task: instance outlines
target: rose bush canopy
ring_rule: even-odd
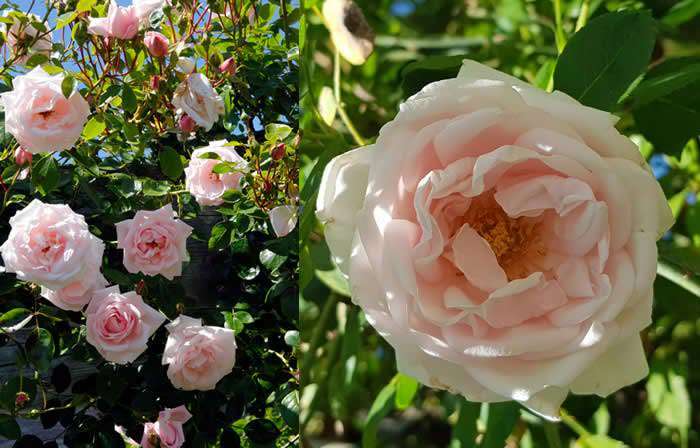
[[[13,364],[0,375],[0,439],[17,440],[17,446],[119,447],[289,446],[298,444],[299,395],[295,352],[298,341],[297,257],[298,147],[298,2],[240,1],[187,2],[155,0],[4,3],[2,7],[2,64],[0,68],[2,119],[0,252],[3,267],[0,276],[0,353]]]

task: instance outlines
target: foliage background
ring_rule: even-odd
[[[307,201],[301,224],[302,399],[301,425],[307,446],[321,446],[334,440],[365,447],[472,447],[477,434],[480,446],[565,447],[685,447],[700,446],[700,291],[697,273],[700,266],[700,225],[698,139],[700,132],[700,2],[693,0],[465,0],[357,0],[376,34],[374,54],[360,67],[341,62],[339,77],[334,81],[334,49],[320,17],[321,0],[308,0],[301,40],[302,126],[305,132],[302,153],[302,201]],[[396,374],[393,350],[380,338],[349,299],[346,286],[330,262],[320,227],[313,216],[315,193],[324,164],[335,155],[374,140],[380,127],[395,116],[400,101],[429,81],[455,76],[462,57],[478,60],[546,89],[561,45],[586,23],[580,16],[593,19],[610,11],[650,9],[656,34],[651,60],[642,60],[640,69],[626,83],[645,71],[647,83],[634,84],[610,97],[610,110],[622,117],[617,127],[636,141],[661,183],[678,222],[659,244],[661,258],[655,288],[654,324],[643,334],[652,373],[644,380],[606,398],[570,396],[564,404],[566,412],[562,425],[548,424],[514,404],[480,405],[443,392],[421,387],[410,378]],[[617,29],[598,35],[601,44],[588,55],[576,54],[574,70],[593,70],[589,60],[617,45]],[[619,53],[624,66],[633,66],[635,44]],[[339,89],[342,109],[336,110],[334,96],[321,94],[324,89]]]
[[[148,350],[134,363],[123,366],[107,363],[85,339],[84,317],[79,313],[62,311],[40,297],[38,287],[16,280],[14,275],[0,274],[0,442],[18,439],[16,447],[42,447],[42,441],[32,436],[38,427],[53,428],[54,440],[44,440],[44,447],[122,447],[125,443],[113,429],[116,424],[125,428],[129,436],[140,442],[144,421],[154,421],[162,408],[186,405],[194,417],[185,425],[186,447],[249,447],[296,446],[298,438],[298,385],[295,350],[298,338],[297,231],[277,239],[266,216],[271,207],[297,201],[298,89],[298,1],[174,1],[172,13],[151,15],[151,27],[188,44],[180,55],[195,58],[199,72],[206,73],[225,102],[225,113],[208,133],[198,129],[193,139],[182,142],[177,139],[175,115],[169,102],[183,75],[176,72],[174,53],[160,63],[149,56],[142,42],[143,32],[132,41],[111,46],[112,70],[102,71],[104,65],[85,63],[106,51],[100,39],[85,34],[87,16],[104,16],[108,2],[85,0],[59,3],[34,1],[17,4],[2,0],[0,9],[33,12],[47,18],[55,42],[51,58],[33,58],[28,64],[71,76],[92,107],[91,119],[74,149],[51,155],[35,155],[28,178],[21,180],[12,155],[17,143],[0,128],[2,184],[0,218],[0,240],[4,242],[9,231],[8,219],[35,197],[50,203],[64,203],[85,216],[92,232],[106,242],[103,274],[123,291],[138,290],[146,302],[173,319],[180,313],[203,318],[204,324],[234,328],[238,346],[235,369],[210,392],[186,392],[173,389],[160,362],[168,330],[161,326],[149,341]],[[122,251],[117,249],[115,223],[131,217],[140,209],[152,210],[169,203],[195,230],[188,244],[193,260],[183,277],[174,280],[127,273],[122,264]],[[254,168],[244,179],[242,192],[227,194],[224,206],[201,209],[185,189],[183,169],[194,149],[221,138],[236,142],[236,149]],[[26,70],[13,66],[5,48],[0,69],[0,92],[10,89],[12,78]],[[218,65],[228,57],[235,57],[239,69],[234,77],[219,72]],[[280,142],[286,145],[286,154],[273,171],[270,153]],[[14,402],[18,391],[27,392],[30,401],[19,407]],[[228,4],[237,12],[217,16]],[[150,85],[153,75],[161,75],[159,87]],[[32,426],[26,420],[41,422]]]

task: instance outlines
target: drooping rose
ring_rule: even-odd
[[[123,264],[128,271],[132,273],[141,272],[150,276],[160,274],[170,280],[182,274],[182,263],[187,260],[186,241],[192,231],[192,227],[177,219],[171,205],[169,204],[155,211],[139,210],[133,218],[116,223],[117,237],[117,247],[124,250]]]
[[[5,36],[6,43],[10,49],[13,58],[16,57],[15,64],[24,65],[34,54],[42,54],[48,57],[50,55],[52,47],[52,38],[51,33],[41,32],[36,29],[31,23],[40,21],[40,18],[34,14],[27,14],[30,19],[30,23],[22,24],[19,18],[15,17],[13,22],[9,27],[4,23],[0,24],[0,30]],[[10,14],[10,10],[4,10],[1,17],[6,17]]]
[[[200,205],[219,205],[224,202],[222,198],[226,191],[240,189],[240,182],[247,167],[247,163],[232,147],[228,146],[225,140],[209,142],[209,146],[196,149],[193,153],[188,166],[185,170],[186,178],[186,187]],[[214,167],[223,161],[236,163],[237,168],[233,171],[221,174],[213,172]],[[215,153],[219,159],[203,158],[208,153]]]
[[[233,330],[212,326],[202,326],[201,319],[197,319],[181,314],[176,320],[166,326],[169,334],[163,354],[162,363],[168,365],[167,375],[174,387],[183,390],[213,390],[218,381],[233,370],[235,362],[236,343]]]
[[[326,240],[339,267],[348,277],[354,301],[364,309],[369,321],[396,349],[398,369],[430,386],[462,394],[472,401],[496,402],[512,399],[549,418],[558,419],[559,407],[568,393],[605,395],[645,377],[648,370],[639,332],[651,322],[652,289],[657,257],[655,241],[672,225],[673,219],[663,193],[634,144],[614,128],[616,118],[608,113],[586,107],[561,92],[548,94],[503,73],[466,60],[458,77],[430,84],[402,105],[396,118],[382,129],[376,144],[350,151],[334,159],[325,169],[317,202],[318,218],[325,223]]]
[[[134,291],[121,293],[118,286],[113,286],[108,288],[95,291],[85,311],[87,332],[86,339],[106,360],[120,364],[132,362],[142,353],[146,350],[148,339],[166,319],[163,314],[144,303],[143,298]]]
[[[72,311],[80,311],[88,304],[92,297],[93,293],[97,290],[104,288],[109,284],[99,270],[99,266],[93,266],[94,273],[86,275],[84,280],[78,280],[62,288],[55,290],[42,286],[41,291],[41,296],[45,298],[59,308]]]
[[[208,132],[224,111],[224,104],[222,99],[217,93],[211,85],[207,77],[199,73],[191,73],[176,89],[171,103],[176,107],[176,114],[188,114],[197,124]]]
[[[289,234],[294,228],[297,222],[297,207],[292,205],[284,205],[273,208],[269,213],[269,217],[275,234],[279,237],[283,237]]]
[[[166,0],[133,0],[132,4],[135,9],[136,15],[141,23],[145,25],[149,23],[150,16],[153,12],[166,6],[170,4],[170,1]]]
[[[16,274],[19,279],[39,284],[49,289],[57,290],[76,284],[88,284],[94,280],[101,264],[104,247],[103,242],[91,234],[83,216],[73,212],[69,206],[60,204],[46,204],[35,198],[29,205],[15,214],[9,221],[11,228],[7,241],[0,246],[0,250],[7,272]]]
[[[71,148],[78,139],[90,113],[89,105],[76,90],[66,99],[62,93],[61,84],[64,78],[64,74],[49,75],[40,66],[25,75],[16,76],[13,81],[13,90],[0,94],[0,98],[5,108],[5,129],[14,136],[22,148],[32,153],[59,151]]]
[[[366,20],[362,11],[353,0],[325,0],[322,8],[322,12],[334,45],[345,60],[354,65],[360,65],[364,63],[374,49],[374,33]]]
[[[138,34],[139,28],[139,17],[137,16],[136,9],[133,5],[129,6],[119,6],[115,0],[111,0],[106,18],[90,18],[87,31],[91,34],[125,40],[129,40],[133,38]]]
[[[167,408],[159,413],[158,421],[154,422],[149,422],[144,425],[144,431],[141,443],[141,447],[146,448],[175,448],[179,448],[184,444],[185,440],[183,426],[192,416],[185,407],[182,405],[175,408]]]
[[[153,57],[162,58],[168,54],[169,50],[169,41],[166,36],[161,33],[153,31],[149,31],[145,33],[144,39],[144,43],[147,48],[149,52]]]

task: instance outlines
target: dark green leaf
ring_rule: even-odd
[[[477,421],[480,413],[481,403],[467,401],[465,398],[459,398],[459,413],[457,421],[453,427],[452,438],[449,448],[471,448],[476,446],[477,430]]]
[[[479,446],[482,448],[501,448],[506,445],[505,441],[511,433],[518,419],[520,405],[515,402],[504,402],[500,403],[488,403],[488,416],[486,432]]]
[[[402,86],[404,94],[407,97],[416,93],[421,90],[424,86],[432,82],[449,78],[454,78],[457,74],[465,57],[461,55],[455,56],[433,56],[414,62],[412,62],[405,66],[401,73],[402,79]]]
[[[380,421],[392,411],[394,407],[396,388],[396,376],[377,395],[368,413],[365,423],[362,438],[362,448],[374,448],[378,446],[377,437],[377,430]]]
[[[184,169],[182,161],[179,154],[173,148],[166,148],[159,152],[159,161],[161,169],[165,175],[172,179],[178,179],[182,174]]]
[[[33,365],[37,367],[37,369],[43,372],[48,371],[52,358],[53,360],[54,350],[53,340],[50,332],[44,328],[40,328],[31,334],[26,344],[30,359]]]
[[[135,112],[137,108],[137,101],[136,96],[132,88],[127,84],[122,85],[122,96],[121,94],[122,102],[122,106],[125,111],[130,112]]]
[[[265,419],[256,419],[249,422],[244,429],[246,436],[252,441],[256,443],[270,443],[276,440],[279,434],[279,431],[272,421]]]
[[[35,187],[42,195],[46,195],[57,187],[60,177],[58,165],[52,154],[48,154],[34,162],[32,170],[32,182]]]
[[[20,438],[22,434],[20,428],[18,424],[15,420],[13,416],[7,415],[0,415],[0,435],[10,440],[15,440]]]
[[[63,92],[64,97],[69,98],[73,92],[74,91],[75,79],[70,75],[65,75],[63,80],[61,84],[62,94]]]
[[[554,88],[568,94],[586,105],[608,111],[612,109],[634,80],[645,71],[654,46],[656,31],[655,24],[649,11],[625,11],[605,14],[594,19],[572,37],[559,57],[554,73]]]

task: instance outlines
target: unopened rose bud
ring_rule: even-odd
[[[192,118],[185,114],[184,114],[180,117],[179,122],[179,127],[181,131],[188,134],[194,131],[196,124]]]
[[[267,180],[266,179],[263,186],[263,190],[266,192],[270,192],[272,190],[273,186],[271,182]]]
[[[280,143],[272,150],[271,155],[273,160],[278,161],[285,157],[286,151],[286,146],[284,143]]]
[[[14,155],[16,164],[20,166],[31,163],[33,156],[33,154],[25,150],[21,147],[18,147],[15,151]]]
[[[144,43],[147,48],[149,52],[153,57],[162,58],[168,54],[169,50],[169,41],[166,36],[158,32],[153,31],[149,31],[145,33],[144,39]]]
[[[160,77],[156,75],[152,77],[150,83],[150,88],[153,90],[158,90],[159,88],[160,81]]]
[[[225,60],[225,61],[220,64],[219,69],[222,73],[227,73],[232,76],[236,73],[237,69],[237,65],[235,59],[232,57]]]
[[[18,408],[22,408],[30,399],[29,395],[25,392],[21,391],[16,394],[15,399],[15,406]]]

